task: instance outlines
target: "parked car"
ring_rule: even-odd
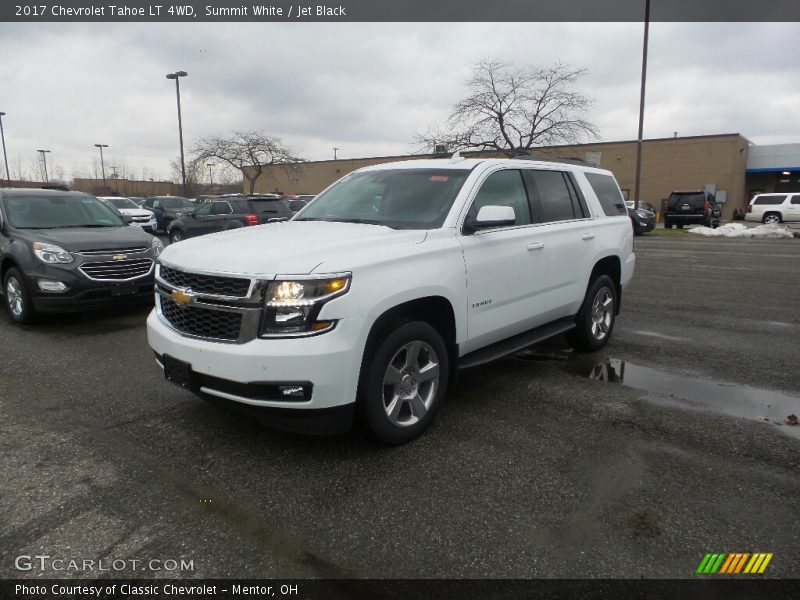
[[[157,196],[146,199],[142,207],[152,211],[156,218],[156,230],[159,231],[167,232],[170,224],[173,220],[191,212],[195,207],[187,198],[176,196]]]
[[[640,207],[636,210],[634,201],[627,201],[625,202],[635,235],[639,235],[651,231],[655,228],[655,213],[643,207],[645,203],[640,202]]]
[[[147,302],[151,300],[154,281],[154,262],[163,247],[161,242],[138,227],[129,227],[125,219],[101,201],[85,193],[9,188],[0,190],[0,275],[6,308],[14,322],[27,323],[34,319],[37,312],[70,312],[131,302]]]
[[[168,235],[171,243],[175,243],[191,237],[238,228],[262,224],[277,220],[287,220],[294,215],[278,197],[241,196],[243,197],[228,197],[203,203],[191,212],[175,219],[169,224]]]
[[[118,210],[120,214],[131,217],[132,225],[140,226],[144,230],[149,233],[153,233],[156,228],[156,220],[153,212],[149,210],[141,208],[130,198],[126,197],[106,196],[102,196],[97,198],[99,198],[112,206]]]
[[[449,160],[414,160],[367,167],[351,173],[331,186],[290,221],[205,236],[166,247],[158,263],[156,308],[148,318],[148,340],[168,380],[205,398],[255,412],[266,423],[294,431],[328,433],[348,430],[356,417],[375,437],[389,443],[403,443],[429,427],[458,368],[476,367],[562,333],[577,351],[596,351],[608,343],[624,291],[634,271],[633,235],[622,194],[611,172],[586,166],[514,159],[462,159],[456,156]]]
[[[301,194],[294,197],[299,200],[304,200],[307,204],[317,196],[313,195]]]
[[[772,193],[758,194],[751,200],[746,209],[745,220],[766,223],[777,224],[785,221],[790,222],[800,221],[800,192],[796,193]]]
[[[714,195],[701,190],[692,190],[690,191],[673,191],[667,201],[664,208],[664,226],[668,229],[674,226],[681,228],[688,224],[698,224],[716,228],[720,225],[721,215],[720,205],[716,201]]]

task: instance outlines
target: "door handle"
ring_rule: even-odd
[[[544,248],[544,243],[542,242],[535,242],[537,243],[532,243],[527,246],[527,250],[532,251],[532,250],[536,250]]]
[[[582,234],[582,239],[585,240],[590,240],[594,238],[596,234],[592,233],[587,233],[583,235]]]

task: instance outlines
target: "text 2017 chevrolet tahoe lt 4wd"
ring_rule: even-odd
[[[519,159],[454,159],[413,160],[364,168],[347,175],[320,194],[291,221],[235,230],[182,242],[164,249],[156,277],[156,306],[148,319],[148,338],[167,379],[208,399],[228,401],[257,413],[263,421],[294,432],[347,431],[356,418],[376,437],[390,443],[402,443],[420,434],[432,420],[457,369],[476,366],[562,333],[578,351],[600,349],[611,335],[622,294],[634,271],[633,237],[623,197],[610,172],[584,166]]]

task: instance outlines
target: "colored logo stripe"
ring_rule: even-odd
[[[762,574],[773,557],[773,553],[748,553],[706,553],[703,559],[697,569],[697,574]]]

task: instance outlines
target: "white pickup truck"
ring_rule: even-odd
[[[458,369],[475,367],[563,333],[576,351],[594,351],[605,345],[611,335],[623,292],[634,271],[633,236],[622,193],[610,172],[581,165],[520,159],[454,159],[404,161],[359,169],[330,186],[290,221],[218,233],[170,245],[161,253],[156,278],[156,304],[148,319],[148,340],[168,380],[203,397],[251,411],[267,424],[297,432],[333,433],[349,430],[356,420],[381,441],[398,444],[414,438],[430,425]]]

